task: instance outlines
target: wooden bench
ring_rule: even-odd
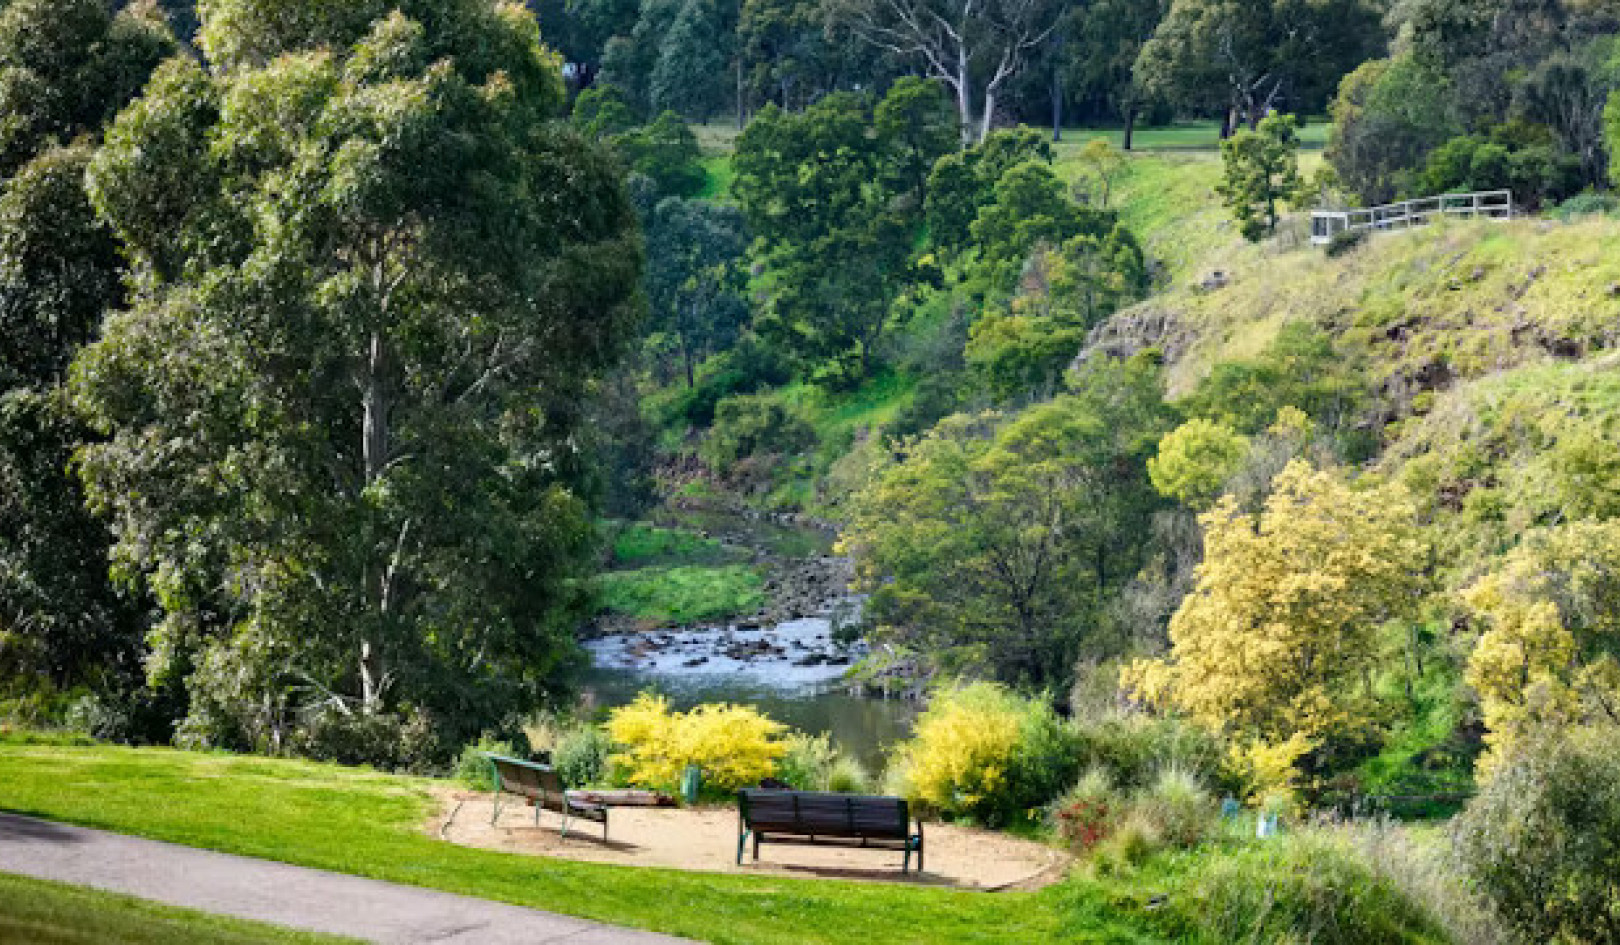
[[[749,835],[753,836],[753,856],[757,862],[761,843],[784,843],[850,846],[905,851],[902,873],[908,872],[912,853],[916,853],[919,873],[924,868],[922,822],[916,821],[914,832],[907,802],[901,798],[743,788],[738,795],[740,821],[737,861],[740,866]]]
[[[567,836],[571,817],[599,823],[603,826],[603,841],[607,839],[608,805],[574,797],[551,766],[499,755],[486,754],[491,766],[493,801],[491,826],[499,819],[502,795],[514,795],[525,798],[535,809],[535,822],[538,827],[541,809],[554,811],[562,816],[561,835]]]

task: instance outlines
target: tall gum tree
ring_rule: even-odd
[[[71,455],[89,433],[72,415],[61,387],[78,349],[94,337],[104,312],[123,300],[122,261],[112,235],[97,219],[84,188],[85,170],[106,123],[138,92],[152,71],[176,46],[160,14],[149,4],[134,4],[114,16],[101,0],[12,0],[0,3],[0,645],[0,673],[63,687],[92,682],[103,694],[138,680],[142,608],[110,585],[107,563],[110,534],[86,509],[83,492],[68,466]]]
[[[333,3],[316,0],[204,0],[200,62],[173,59],[115,124],[89,174],[92,196],[133,260],[137,298],[75,366],[76,399],[109,440],[81,456],[90,496],[116,523],[119,565],[148,579],[164,611],[154,638],[153,673],[189,674],[193,711],[184,731],[202,743],[262,745],[315,714],[426,713],[450,739],[502,722],[545,700],[575,651],[570,633],[589,539],[578,436],[584,402],[625,344],[636,320],[641,252],[634,216],[613,159],[562,126],[560,70],[523,6],[482,0]]]
[[[1061,5],[1048,0],[840,0],[844,21],[864,41],[888,53],[920,63],[927,75],[943,82],[955,97],[966,144],[981,140],[991,131],[999,96],[1057,28]]]

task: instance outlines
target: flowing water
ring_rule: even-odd
[[[586,642],[594,666],[586,680],[587,698],[598,708],[611,708],[631,702],[639,692],[650,690],[666,695],[679,711],[703,703],[725,702],[753,706],[772,718],[808,734],[828,734],[833,742],[875,774],[883,769],[888,748],[909,735],[917,710],[911,701],[871,698],[851,692],[841,678],[867,652],[863,643],[842,645],[833,638],[833,614],[848,607],[849,601],[827,601],[822,613],[765,627],[748,625],[616,634]],[[823,535],[732,518],[723,523],[730,536],[767,533],[771,541],[781,542],[784,532],[801,531],[803,544],[814,549],[826,542]]]

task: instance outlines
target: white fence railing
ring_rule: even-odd
[[[1502,220],[1511,219],[1515,213],[1511,191],[1498,190],[1463,194],[1452,194],[1412,200],[1366,209],[1313,211],[1311,221],[1311,241],[1318,245],[1326,245],[1340,232],[1403,230],[1427,224],[1438,218],[1484,218]]]

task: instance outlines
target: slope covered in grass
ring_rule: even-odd
[[[1311,321],[1335,335],[1350,356],[1364,357],[1369,380],[1392,397],[1409,401],[1419,393],[1526,364],[1579,358],[1614,344],[1620,312],[1620,224],[1601,218],[1566,224],[1546,221],[1456,222],[1406,233],[1378,235],[1342,257],[1329,258],[1318,247],[1275,243],[1218,247],[1202,257],[1199,271],[1223,270],[1230,283],[1212,290],[1193,277],[1181,279],[1167,291],[1115,317],[1110,330],[1116,335],[1165,348],[1173,395],[1189,391],[1218,361],[1254,358],[1289,321]]]

